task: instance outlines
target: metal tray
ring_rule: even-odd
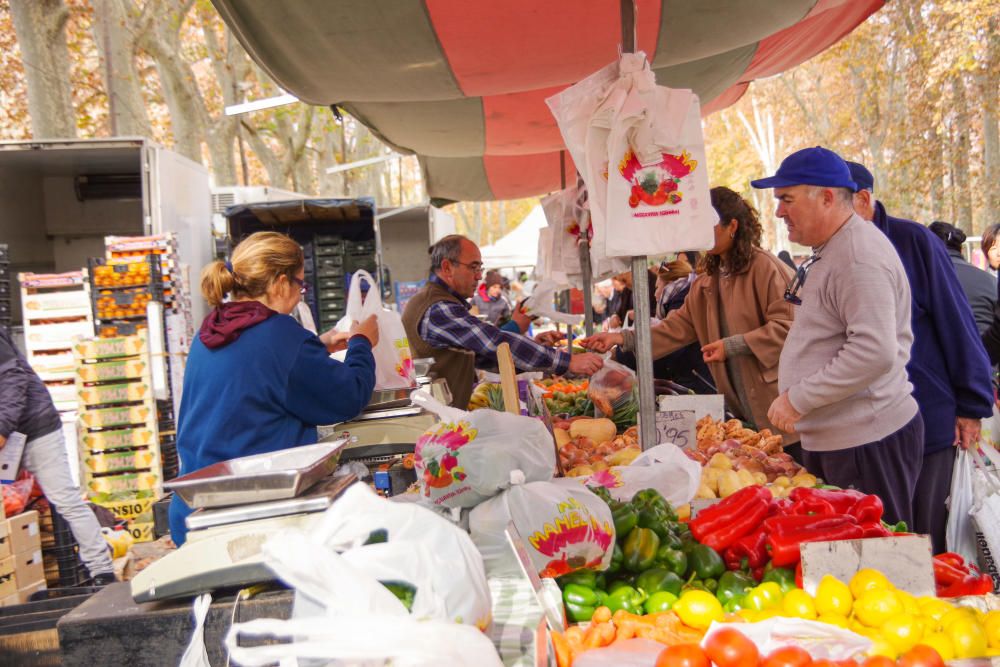
[[[228,460],[214,464],[164,483],[164,487],[177,493],[192,509],[230,506],[293,498],[299,495],[335,470],[347,438],[341,438],[336,440]]]

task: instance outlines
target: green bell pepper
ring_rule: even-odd
[[[738,598],[734,598],[723,604],[723,611],[726,613],[734,613],[741,610],[745,608],[743,605],[743,598],[742,596]]]
[[[781,589],[783,594],[797,587],[795,581],[795,574],[793,570],[785,568],[776,567],[765,571],[761,583],[770,582],[777,583]]]
[[[722,559],[717,552],[708,546],[696,543],[687,550],[688,565],[687,574],[693,573],[700,579],[706,579],[720,577],[726,570],[725,565]]]
[[[590,620],[596,608],[604,604],[606,596],[602,591],[597,591],[582,585],[573,583],[566,586],[563,591],[563,601],[570,621],[577,622],[584,622]]]
[[[623,541],[631,531],[637,524],[639,515],[634,506],[630,503],[620,503],[616,502],[610,506],[612,510],[612,516],[616,534],[618,541]]]
[[[647,595],[651,595],[655,593],[667,591],[676,595],[680,592],[683,582],[677,575],[662,567],[655,567],[639,574],[635,580],[635,587],[644,591]]]
[[[634,572],[641,572],[649,568],[654,564],[659,545],[659,538],[653,530],[639,527],[634,527],[627,537],[623,549],[623,567],[627,570]]]
[[[644,507],[653,507],[666,513],[669,520],[676,521],[677,517],[667,501],[659,492],[651,488],[639,491],[632,497],[632,503],[636,508],[641,510]]]
[[[703,579],[702,582],[703,585],[708,592],[715,594],[718,588],[718,580],[714,578]]]
[[[606,571],[609,574],[613,574],[617,573],[621,570],[624,556],[622,546],[616,542],[613,548],[613,552],[611,561]]]
[[[683,551],[673,548],[669,545],[663,545],[661,541],[661,546],[658,550],[656,560],[657,564],[671,571],[680,577],[687,573],[688,563],[687,555]]]
[[[606,588],[608,594],[614,593],[618,589],[622,587],[627,587],[632,586],[633,582],[631,578],[619,578],[609,583],[607,589]]]
[[[668,611],[672,608],[673,604],[678,600],[678,596],[673,593],[665,591],[662,591],[651,594],[644,603],[644,609],[647,614],[653,614]]]
[[[774,582],[768,582],[756,586],[746,593],[743,604],[745,608],[760,611],[775,608],[781,604],[782,594],[780,590],[780,586]]]
[[[623,586],[618,588],[607,596],[606,604],[612,612],[622,609],[630,613],[642,615],[644,610],[643,605],[646,598],[646,594],[630,586]]]
[[[650,529],[654,531],[663,540],[673,535],[671,518],[667,511],[654,505],[647,505],[638,509],[638,513],[637,522],[639,527]]]
[[[735,599],[742,600],[747,592],[755,586],[755,581],[749,576],[743,573],[735,571],[727,571],[718,579],[718,587],[716,593],[718,600],[724,605],[728,602]]]

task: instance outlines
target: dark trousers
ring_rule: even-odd
[[[913,498],[923,461],[924,429],[922,418],[918,413],[910,422],[895,432],[880,440],[846,449],[833,451],[803,451],[804,465],[811,473],[822,478],[826,483],[845,488],[854,488],[865,493],[878,495],[884,504],[884,520],[892,524],[902,520],[913,526]]]
[[[956,453],[955,447],[949,448],[928,454],[923,457],[923,465],[916,486],[913,505],[914,522],[911,527],[914,532],[931,535],[934,554],[946,552],[946,528],[948,517],[948,509],[946,504],[950,491]]]

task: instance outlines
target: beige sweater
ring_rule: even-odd
[[[855,214],[827,243],[813,250],[821,258],[812,265],[799,295],[802,299],[779,359],[779,391],[787,391],[792,406],[803,415],[797,426],[803,448],[810,451],[833,451],[862,445],[884,438],[907,424],[918,411],[906,370],[912,342],[910,292],[905,272],[894,248],[878,229]]]

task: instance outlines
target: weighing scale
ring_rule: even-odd
[[[357,479],[354,475],[333,475],[347,439],[338,439],[271,453],[249,456],[218,463],[164,483],[196,510],[185,519],[189,531],[184,545],[138,573],[131,583],[132,598],[138,603],[181,597],[188,597],[223,588],[243,586],[276,579],[273,573],[265,564],[261,546],[278,531],[293,527],[305,528],[317,512],[325,511],[342,492]]]

